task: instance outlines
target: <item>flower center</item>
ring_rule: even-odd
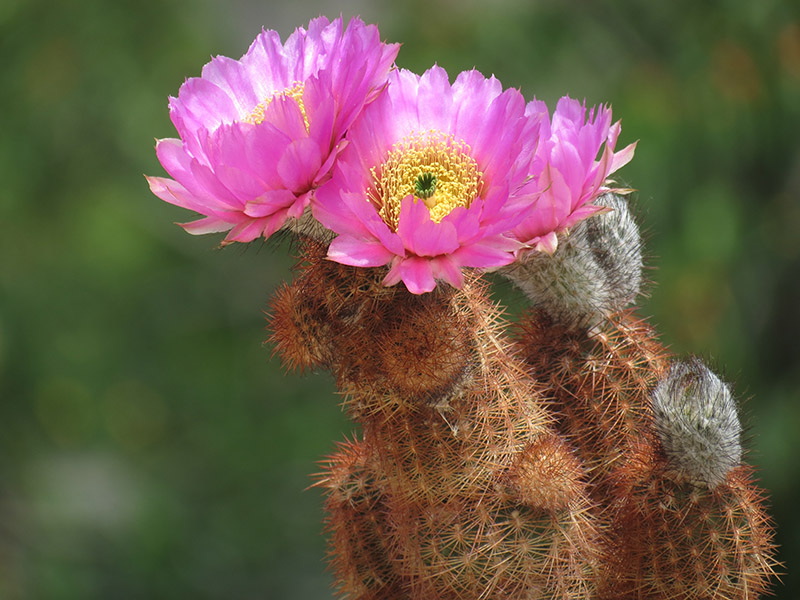
[[[425,172],[417,177],[415,184],[415,196],[423,200],[431,198],[435,194],[437,181],[436,176],[429,172]]]
[[[483,175],[474,159],[470,155],[471,150],[468,145],[440,132],[432,130],[421,134],[412,134],[395,144],[384,162],[378,167],[372,168],[373,188],[366,194],[376,207],[381,217],[393,230],[397,229],[402,199],[410,194],[423,202],[428,209],[432,220],[438,223],[457,206],[469,207],[471,203],[481,192]]]
[[[297,103],[303,116],[306,128],[308,130],[309,124],[303,101],[304,82],[294,82],[292,86],[285,89],[281,93],[276,92],[257,105],[247,117],[243,120],[248,123],[259,124],[264,121],[266,109],[274,99],[280,97],[288,97],[294,99]]]

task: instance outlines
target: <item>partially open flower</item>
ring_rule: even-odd
[[[585,104],[563,96],[559,101],[551,123],[545,103],[535,100],[529,103],[526,112],[530,115],[539,115],[542,125],[532,173],[537,180],[539,193],[533,206],[521,223],[514,228],[514,237],[532,248],[552,253],[557,245],[557,234],[585,218],[604,209],[601,205],[592,204],[595,198],[610,191],[621,191],[607,186],[609,175],[632,160],[636,144],[630,144],[618,152],[614,151],[621,127],[619,122],[612,124],[610,108],[603,106],[586,111]]]
[[[330,176],[332,165],[344,145],[343,136],[365,104],[371,102],[384,87],[387,74],[400,46],[381,43],[377,28],[354,18],[343,32],[342,18],[330,22],[322,16],[311,21],[307,30],[299,28],[282,44],[276,31],[263,31],[239,61],[217,56],[203,68],[202,77],[189,79],[182,85],[177,98],[170,98],[170,116],[181,138],[158,140],[157,157],[172,178],[148,177],[152,192],[165,201],[198,212],[205,218],[182,225],[192,234],[229,231],[223,243],[250,241],[260,236],[269,237],[290,217],[299,218],[311,200],[312,192]]]
[[[411,293],[430,292],[440,279],[460,288],[463,282],[462,267],[494,268],[511,263],[521,244],[506,235],[524,217],[533,201],[534,184],[528,177],[538,137],[539,116],[525,116],[525,102],[518,90],[503,90],[500,83],[475,71],[461,73],[452,85],[443,69],[435,66],[420,76],[405,70],[392,72],[386,92],[365,110],[348,134],[349,144],[340,157],[333,178],[319,190],[312,214],[325,226],[340,234],[330,245],[328,258],[344,264],[366,267],[391,265],[384,283],[391,286],[402,280]]]

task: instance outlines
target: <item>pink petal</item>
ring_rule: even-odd
[[[167,178],[145,176],[150,188],[151,192],[161,199],[171,204],[200,212],[206,208],[206,204],[196,198],[191,194],[179,183]]]
[[[192,222],[178,224],[184,229],[184,230],[193,235],[197,235],[221,232],[230,230],[233,226],[232,224],[213,217],[206,217]]]
[[[458,245],[465,245],[481,236],[481,223],[480,225],[481,212],[482,212],[479,199],[472,203],[469,208],[461,207],[456,207],[451,213],[444,217],[442,221],[451,224],[456,229]]]
[[[301,218],[306,209],[310,203],[312,195],[312,191],[310,191],[300,195],[296,198],[295,202],[290,205],[287,210],[287,216],[297,219]]]
[[[400,277],[410,292],[414,294],[420,294],[432,291],[435,287],[436,283],[432,273],[431,265],[429,259],[418,257],[409,257],[400,261],[393,267],[392,271],[397,270]]]
[[[277,91],[283,90],[292,83],[288,74],[289,62],[285,53],[278,33],[272,30],[262,31],[253,42],[241,61],[252,82],[255,96],[260,102],[271,96]]]
[[[571,227],[580,221],[599,213],[607,212],[611,209],[593,204],[585,204],[574,211],[564,220],[559,225],[559,231]]]
[[[334,126],[337,122],[335,101],[329,86],[325,86],[318,78],[312,78],[306,82],[303,97],[305,109],[309,122],[309,137],[315,140],[320,147],[330,149],[334,140]]]
[[[270,237],[274,233],[280,229],[285,224],[289,210],[280,210],[260,220],[263,224],[263,231],[261,234],[265,239]]]
[[[369,232],[370,236],[377,238],[386,247],[395,254],[401,256],[406,256],[405,247],[400,237],[397,233],[392,232],[376,211],[373,205],[360,193],[341,193],[341,199],[347,203],[352,213],[364,226]]]
[[[301,192],[308,190],[322,163],[322,158],[320,149],[316,142],[307,137],[303,137],[292,142],[287,148],[278,163],[278,172],[285,186],[292,191]]]
[[[248,202],[244,208],[244,212],[247,216],[255,218],[266,217],[290,206],[295,202],[296,198],[295,194],[288,190],[271,190]]]
[[[254,240],[262,235],[264,230],[264,223],[260,220],[248,220],[238,224],[231,230],[223,241],[223,245],[235,241],[246,243]]]
[[[457,261],[451,256],[440,256],[431,260],[432,271],[435,278],[443,280],[455,287],[460,289],[463,286],[464,280],[463,274]]]
[[[182,143],[179,139],[169,138],[157,140],[156,149],[156,154],[159,161],[170,176],[177,180],[187,177],[191,177],[190,170],[191,157],[187,155]]]
[[[316,191],[315,200],[311,205],[312,215],[327,228],[339,234],[346,234],[364,238],[371,236],[370,230],[357,218],[349,203],[341,199],[344,193],[338,185],[338,181],[334,178]]]
[[[269,123],[278,130],[291,139],[296,139],[304,137],[308,135],[305,123],[305,119],[297,101],[294,98],[286,96],[276,96],[264,110],[264,121]]]
[[[556,232],[551,232],[538,239],[534,246],[534,249],[545,252],[548,254],[552,255],[557,248],[558,242],[558,238]]]
[[[434,66],[423,74],[420,79],[417,101],[420,123],[425,130],[429,129],[444,130],[450,128],[450,117],[453,94],[446,71],[440,67]]]
[[[461,265],[465,266],[483,268],[490,268],[502,266],[509,264],[514,261],[514,257],[513,252],[506,248],[512,247],[516,250],[520,245],[512,246],[496,238],[491,238],[474,244],[460,248],[452,254],[453,258]]]
[[[250,114],[253,108],[263,100],[255,92],[252,79],[246,69],[240,61],[221,56],[217,56],[204,66],[202,70],[202,78],[210,81],[225,91],[234,103],[238,114],[237,119]]]
[[[212,82],[201,78],[190,78],[180,88],[177,102],[173,104],[175,116],[179,117],[184,128],[189,129],[195,129],[201,126],[212,129],[224,122],[231,123],[239,117],[239,112],[232,98],[222,89]],[[185,132],[178,128],[182,138]]]
[[[609,173],[613,173],[620,168],[628,163],[633,157],[638,142],[633,142],[620,151],[615,153],[609,169]]]
[[[432,220],[428,209],[421,200],[416,200],[410,195],[402,200],[397,232],[406,248],[418,256],[433,256],[450,253],[459,246],[456,230],[452,223],[444,221],[436,223]]]
[[[384,247],[379,241],[372,239],[361,239],[346,235],[340,235],[331,242],[328,251],[328,258],[338,263],[361,267],[375,267],[387,264],[396,256]]]

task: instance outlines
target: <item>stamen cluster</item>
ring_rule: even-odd
[[[458,206],[467,208],[479,194],[482,174],[477,167],[477,163],[470,157],[470,148],[462,141],[457,141],[434,130],[422,134],[412,134],[394,145],[384,162],[379,166],[370,168],[375,186],[366,193],[378,210],[380,216],[392,230],[397,231],[402,200],[409,195],[421,200],[429,210],[431,221],[438,223]]]

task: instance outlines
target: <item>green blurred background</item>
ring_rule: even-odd
[[[800,4],[779,0],[699,2],[499,0],[490,5],[471,0],[301,2],[150,0],[3,0],[0,6],[0,223],[0,599],[330,599],[319,492],[306,489],[318,460],[354,428],[343,416],[329,375],[285,375],[265,339],[263,311],[274,288],[290,277],[290,248],[282,241],[215,249],[219,237],[191,237],[172,224],[190,215],[151,196],[142,174],[163,174],[154,154],[154,137],[174,137],[166,100],[216,53],[239,58],[263,26],[287,35],[316,15],[358,14],[380,26],[384,39],[403,42],[397,64],[420,71],[437,62],[452,74],[474,67],[551,105],[563,94],[611,104],[623,124],[622,144],[640,139],[635,159],[620,175],[639,191],[636,203],[646,237],[653,282],[643,306],[675,352],[700,354],[730,380],[742,400],[751,456],[771,497],[786,574],[775,590],[777,599],[800,598],[800,581],[795,566],[800,550],[800,309]]]

